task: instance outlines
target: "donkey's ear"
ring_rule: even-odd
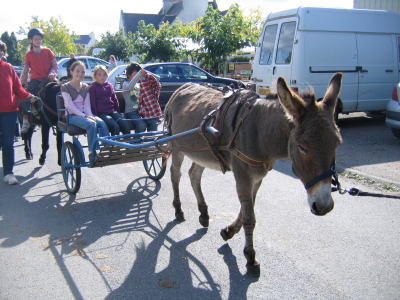
[[[328,88],[322,101],[323,104],[327,109],[329,113],[333,114],[335,110],[337,99],[339,95],[341,90],[342,80],[342,73],[337,73],[332,76],[332,77],[328,86]]]
[[[297,120],[303,115],[305,111],[306,103],[297,95],[292,92],[288,86],[284,78],[279,77],[277,81],[277,92],[281,104],[285,109],[288,114],[294,119]]]

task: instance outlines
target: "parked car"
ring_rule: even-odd
[[[160,82],[162,85],[159,102],[162,109],[164,108],[172,94],[182,85],[188,82],[200,83],[205,82],[212,84],[214,86],[227,86],[231,85],[236,88],[244,85],[241,81],[233,79],[215,76],[194,65],[189,63],[173,62],[167,63],[154,63],[142,65],[144,69],[160,76]],[[115,89],[119,91],[122,87],[122,83],[126,80],[125,72],[123,74],[115,77]]]
[[[13,66],[15,71],[16,71],[16,72],[18,76],[19,77],[20,77],[23,69],[23,67],[19,66]]]
[[[85,64],[86,68],[86,72],[84,82],[89,83],[93,82],[93,72],[94,68],[98,65],[103,65],[107,67],[108,69],[109,63],[101,59],[95,57],[87,56],[75,56],[76,59],[81,61]],[[60,59],[57,63],[58,67],[58,79],[62,81],[67,78],[67,66],[69,59],[71,58],[68,57]]]
[[[393,90],[392,97],[392,98],[389,102],[386,109],[386,125],[391,128],[392,132],[394,136],[400,139],[400,106],[399,97],[398,97],[400,93],[400,84],[399,82]]]
[[[122,65],[117,65],[114,69],[110,70],[112,71],[108,74],[107,81],[111,83],[114,87],[115,88],[116,81],[116,77],[123,75],[125,75],[125,71],[127,66],[126,64]]]

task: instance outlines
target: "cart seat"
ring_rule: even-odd
[[[67,119],[67,111],[64,104],[64,100],[61,93],[60,93],[56,95],[57,103],[57,109],[58,119],[57,126],[61,131],[66,132],[71,136],[86,134],[86,130],[71,124],[68,124]]]

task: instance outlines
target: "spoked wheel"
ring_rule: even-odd
[[[71,165],[80,165],[79,156],[78,158],[78,153],[75,146],[71,142],[67,141],[64,144],[62,155],[62,172],[65,184],[69,192],[75,194],[79,191],[81,183],[81,167],[71,167]]]
[[[143,163],[146,172],[150,178],[154,180],[158,180],[162,178],[164,176],[166,169],[166,158],[162,157],[163,158],[157,158],[148,160],[144,160]]]

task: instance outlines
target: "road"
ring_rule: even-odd
[[[40,148],[36,138],[34,142],[35,161],[24,160],[21,143],[17,143],[15,172],[21,183],[17,186],[9,186],[0,181],[0,299],[251,299],[400,299],[400,217],[400,201],[396,199],[365,197],[334,194],[335,206],[333,211],[322,218],[310,214],[303,185],[292,173],[289,160],[279,161],[265,179],[259,191],[256,206],[257,222],[254,241],[258,258],[261,262],[261,276],[257,279],[246,276],[245,259],[243,255],[244,235],[242,231],[226,244],[219,235],[220,229],[232,221],[238,213],[239,207],[232,175],[206,170],[202,182],[211,217],[210,227],[206,230],[199,225],[197,207],[188,177],[183,175],[181,197],[187,220],[180,224],[175,221],[169,172],[158,182],[147,179],[141,163],[130,164],[94,169],[82,169],[82,190],[75,196],[66,193],[61,173],[56,163],[55,151],[50,152],[45,166],[40,167],[37,163]],[[386,171],[380,171],[380,167],[397,165],[398,159],[388,156],[362,158],[368,153],[388,149],[382,142],[374,142],[373,137],[358,133],[366,129],[371,132],[382,126],[382,134],[377,134],[398,147],[400,142],[383,133],[382,119],[375,126],[364,120],[354,119],[339,121],[344,141],[337,153],[338,166],[386,175]],[[366,184],[341,176],[342,186],[359,186],[366,191],[383,192],[376,184]],[[182,171],[186,174],[190,165],[187,160]],[[352,161],[350,155],[354,155],[359,159]]]
[[[338,147],[337,156],[337,163],[340,169],[347,169],[351,172],[355,172],[360,175],[374,180],[379,183],[385,183],[400,188],[400,140],[396,138],[385,124],[385,114],[369,116],[364,113],[352,113],[348,115],[341,115],[338,123],[343,140],[343,144]]]

